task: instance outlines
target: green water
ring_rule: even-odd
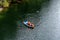
[[[9,39],[14,40],[15,34],[16,36],[17,26],[16,21],[21,20],[19,21],[23,21],[26,17],[25,15],[27,15],[25,13],[21,11],[21,6],[20,6],[16,4],[16,5],[11,6],[13,5],[11,5],[6,12],[2,12],[0,15],[0,40],[8,40]],[[20,8],[19,9],[19,7],[20,7]],[[22,10],[23,10],[23,9],[22,8]]]
[[[9,8],[7,8],[7,11],[0,14],[0,40],[8,40],[9,39],[9,40],[14,40],[16,36],[16,33],[17,33],[16,31],[17,31],[17,25],[16,23],[19,19],[21,21],[25,20],[25,19],[31,20],[29,19],[29,15],[28,14],[32,15],[32,16],[30,16],[30,17],[33,17],[32,19],[34,20],[37,19],[34,17],[33,16],[35,15],[37,17],[38,15],[36,13],[33,13],[36,12],[36,10],[38,10],[40,6],[38,7],[36,6],[36,7],[31,7],[31,5],[29,5],[26,3],[26,5],[22,5],[22,4],[13,4]],[[33,18],[35,18],[35,19],[33,19]],[[33,9],[32,8],[33,8]],[[37,16],[36,15],[37,15]],[[38,19],[38,18],[37,18]],[[35,23],[36,23],[36,22]]]

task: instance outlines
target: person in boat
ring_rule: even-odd
[[[34,28],[34,24],[33,24],[29,21],[28,20],[28,25],[32,27],[33,28]]]
[[[29,27],[27,28],[32,28],[33,29],[34,28],[34,24],[33,24],[29,21],[25,20],[23,23],[27,26]]]

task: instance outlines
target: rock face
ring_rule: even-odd
[[[0,7],[0,12],[4,10],[2,9],[4,8]]]

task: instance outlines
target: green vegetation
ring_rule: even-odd
[[[8,0],[4,0],[3,4],[2,2],[3,7],[9,7],[9,3]]]

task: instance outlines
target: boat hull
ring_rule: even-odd
[[[34,29],[34,26],[32,26],[28,25],[28,21],[23,21],[23,24],[29,28]],[[32,23],[31,22],[31,24],[32,24]]]

